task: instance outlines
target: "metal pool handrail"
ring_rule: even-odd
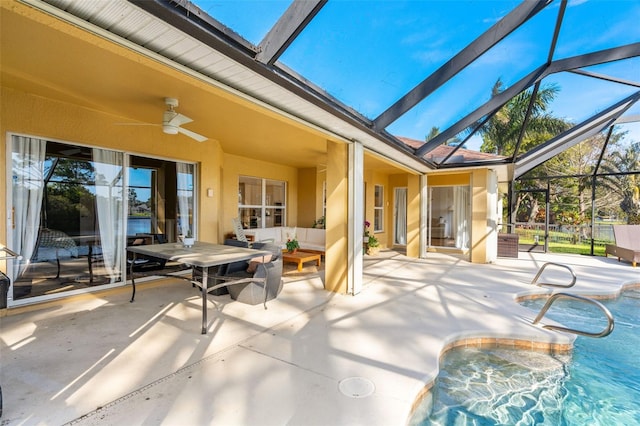
[[[608,321],[607,327],[598,333],[589,332],[553,325],[544,325],[541,327],[548,329],[562,331],[585,336],[597,338],[604,337],[610,334],[614,328],[614,319],[610,311],[601,303],[593,299],[567,293],[556,293],[551,296],[548,299],[533,322],[534,325],[538,323],[544,316],[554,301],[560,298],[566,298],[579,300],[596,305],[605,315]]]
[[[531,283],[539,286],[557,287],[564,288],[569,288],[576,284],[576,275],[572,268],[566,265],[553,262],[548,262],[543,264],[534,278]],[[568,285],[557,284],[545,283],[536,283],[542,273],[549,265],[561,267],[566,269],[570,272],[572,276],[572,282]]]

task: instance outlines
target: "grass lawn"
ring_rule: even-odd
[[[549,251],[553,253],[567,253],[580,254],[591,255],[591,244],[582,244],[560,243],[549,243]],[[594,245],[594,255],[601,256],[605,256],[605,247],[602,245]]]
[[[569,253],[591,255],[591,247],[590,243],[576,243],[551,241],[549,244],[549,252],[556,253]],[[605,245],[597,242],[594,246],[594,255],[601,256],[605,256]],[[521,236],[519,242],[521,244],[534,244],[534,239]],[[539,240],[541,245],[543,244],[544,238],[541,236]]]

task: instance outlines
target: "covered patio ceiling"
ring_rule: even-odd
[[[347,2],[319,0],[258,2],[233,2],[170,0],[111,0],[106,2],[58,0],[22,0],[26,4],[96,35],[96,40],[56,33],[56,25],[29,22],[37,28],[31,37],[21,36],[25,17],[3,15],[3,81],[17,87],[36,84],[43,93],[106,111],[123,119],[155,124],[163,107],[162,98],[169,96],[181,99],[180,112],[195,119],[188,128],[224,143],[224,151],[244,156],[249,146],[253,156],[301,167],[321,166],[327,135],[347,141],[356,140],[396,165],[418,172],[446,168],[485,165],[516,165],[518,176],[565,149],[612,126],[633,126],[640,115],[640,29],[635,24],[640,16],[640,5],[626,1],[568,2],[564,0],[465,2],[465,14],[445,15],[446,2]],[[453,155],[461,146],[468,150],[478,136],[474,131],[511,99],[524,91],[537,91],[547,83],[582,89],[563,96],[556,108],[566,107],[574,127],[565,133],[553,135],[532,149],[504,157]],[[399,51],[405,43],[413,47],[401,62],[380,47],[385,38],[394,40]],[[11,69],[12,52],[4,53],[6,45],[17,55],[32,51],[28,62]],[[147,61],[167,64],[166,72],[148,77]],[[347,67],[345,55],[361,56],[365,65],[356,69]],[[345,28],[349,25],[357,27],[357,40],[347,39]],[[504,91],[491,97],[491,88],[499,78]],[[291,154],[286,161],[272,147],[284,147]],[[433,155],[435,149],[448,144],[448,155]],[[45,66],[64,57],[64,67]],[[265,125],[270,120],[283,123],[281,127]],[[595,13],[605,2],[607,14]],[[111,43],[127,50],[129,55],[116,50]],[[97,76],[103,85],[90,87]],[[414,61],[421,55],[430,55],[429,60]],[[464,37],[451,38],[456,31]]]

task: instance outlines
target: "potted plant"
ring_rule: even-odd
[[[288,239],[286,243],[286,247],[288,252],[291,253],[295,253],[299,248],[299,244],[296,238],[292,238],[294,239]]]
[[[380,248],[379,243],[379,242],[375,236],[371,235],[368,236],[367,247],[367,254],[372,255],[374,255],[378,253]]]
[[[190,229],[189,229],[186,234],[183,238],[183,245],[188,248],[193,246],[195,242],[195,238],[194,238]]]
[[[363,243],[368,245],[369,237],[370,233],[369,231],[370,223],[369,221],[365,220],[364,224],[364,228]]]
[[[322,216],[322,217],[314,221],[312,228],[325,229],[325,216]]]

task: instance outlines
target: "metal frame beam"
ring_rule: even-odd
[[[373,122],[373,128],[377,130],[385,128],[428,96],[516,29],[551,3],[551,0],[538,0],[536,1],[524,1],[517,7],[452,58],[376,118]]]
[[[520,151],[520,147],[525,135],[533,109],[540,87],[541,81],[539,80],[534,84],[533,88],[525,116],[521,126],[518,138],[515,145],[514,150],[512,157],[512,162],[515,162],[518,156],[518,152]]]
[[[258,46],[258,53],[255,59],[261,62],[273,65],[295,39],[316,15],[327,2],[329,0],[295,0],[287,9],[263,39]]]
[[[416,150],[416,155],[421,157],[475,123],[487,115],[494,113],[512,98],[542,78],[546,66],[542,66],[537,69],[504,91],[494,96],[487,102],[450,127],[445,130]]]
[[[514,163],[514,180],[530,170],[569,148],[601,131],[605,128],[612,125],[624,112],[640,99],[640,90],[632,95],[596,115],[529,151]]]
[[[626,45],[585,54],[554,61],[550,64],[545,76],[551,74],[564,71],[570,71],[579,68],[591,66],[614,61],[636,57],[640,56],[640,42]]]
[[[632,115],[624,116],[620,117],[616,120],[615,124],[620,124],[631,123],[640,122],[640,114],[634,114]]]
[[[471,113],[416,150],[416,155],[423,156],[427,153],[456,135],[486,115],[496,111],[519,93],[551,74],[566,71],[571,71],[577,68],[640,56],[640,42],[568,58],[555,61],[548,65],[543,65],[501,93],[493,97],[487,102]]]
[[[627,85],[640,88],[640,82],[632,81],[609,76],[604,74],[596,73],[589,71],[578,69],[573,70],[569,70],[569,72],[589,77],[603,80],[621,84]]]

